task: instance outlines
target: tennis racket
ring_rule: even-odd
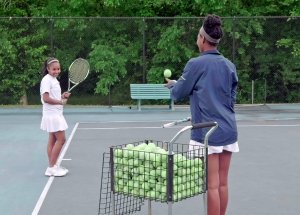
[[[162,125],[164,126],[161,127],[166,128],[171,127],[176,125],[190,121],[191,121],[191,117],[186,117],[186,118],[176,121]]]
[[[88,61],[82,58],[79,58],[72,62],[72,63],[69,68],[68,81],[68,92],[69,92],[73,89],[79,84],[85,80],[89,73],[90,67]],[[71,85],[72,83],[72,87]]]

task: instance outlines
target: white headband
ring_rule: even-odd
[[[220,42],[220,39],[215,39],[208,35],[205,31],[203,27],[203,25],[200,29],[199,34],[205,37],[209,42],[217,44]]]
[[[51,65],[49,64],[56,62],[60,62],[56,59],[52,59],[54,60],[50,60],[47,64],[47,65]]]

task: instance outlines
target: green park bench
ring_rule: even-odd
[[[171,100],[170,107],[171,110],[174,110],[174,101],[171,99],[170,90],[162,84],[130,84],[130,88],[131,98],[137,100],[137,105],[139,112],[141,109],[141,100],[151,100],[166,99]]]

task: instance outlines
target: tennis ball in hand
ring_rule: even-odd
[[[172,74],[171,70],[169,69],[165,69],[164,72],[164,77],[166,78],[170,78]]]

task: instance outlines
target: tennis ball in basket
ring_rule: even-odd
[[[195,158],[194,161],[194,166],[201,166],[202,164],[202,160],[199,158]]]
[[[161,172],[161,177],[165,179],[167,178],[167,174],[166,170]]]
[[[182,193],[180,192],[173,194],[173,199],[174,201],[178,201],[178,200],[182,199]]]
[[[178,176],[185,176],[186,174],[186,169],[182,168],[179,168],[177,174],[178,172]]]
[[[142,143],[135,147],[137,150],[144,150],[145,148],[146,146],[147,148],[147,144],[146,143]]]
[[[171,70],[169,69],[165,69],[164,72],[164,77],[166,78],[170,78],[172,74]]]
[[[134,145],[132,144],[127,144],[125,148],[126,149],[133,149],[134,147]]]
[[[150,189],[150,187],[148,182],[144,182],[143,184],[142,182],[141,188],[145,190],[145,191],[149,191]]]
[[[150,152],[155,152],[156,151],[156,147],[155,143],[150,142],[149,144],[148,142],[148,147],[147,147]]]
[[[115,149],[114,152],[116,157],[118,157],[122,158],[123,154],[123,150],[121,149]]]
[[[156,196],[156,192],[154,190],[150,190],[150,198],[153,198],[153,200]]]

